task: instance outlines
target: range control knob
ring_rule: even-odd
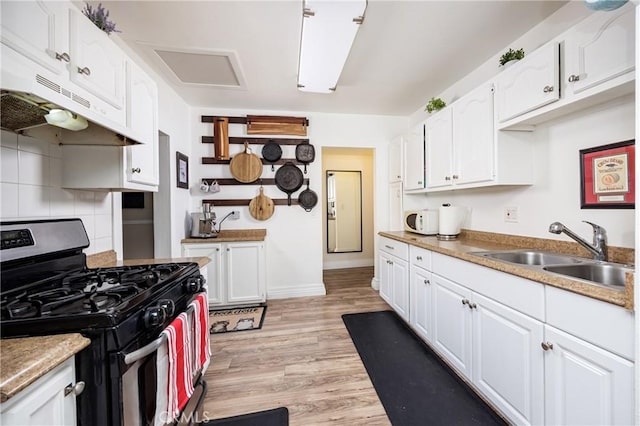
[[[175,305],[173,301],[174,300],[167,299],[163,299],[159,301],[158,306],[164,311],[166,319],[172,317],[175,311]]]
[[[200,275],[196,277],[189,277],[185,283],[185,288],[188,293],[192,293],[193,294],[197,293],[201,291],[204,283],[204,278]]]
[[[153,306],[146,309],[143,316],[144,321],[146,328],[152,328],[160,326],[165,322],[166,318],[166,314],[164,309],[159,306]]]

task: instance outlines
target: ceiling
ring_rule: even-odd
[[[120,31],[118,35],[125,42],[162,76],[189,105],[215,108],[350,113],[406,116],[423,107],[431,96],[436,96],[566,3],[562,1],[393,1],[369,0],[364,22],[359,31],[334,93],[326,94],[305,93],[297,90],[297,70],[302,19],[302,0],[214,1],[117,1],[101,1]]]

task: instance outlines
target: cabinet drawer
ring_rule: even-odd
[[[409,249],[410,257],[412,266],[416,266],[422,268],[426,270],[431,271],[431,251],[418,247],[414,246],[410,246]]]
[[[408,244],[380,236],[380,245],[379,249],[395,256],[401,259],[408,261],[409,257],[409,251]]]
[[[546,295],[547,323],[580,338],[629,360],[634,360],[634,341],[628,337],[634,335],[634,313],[619,306],[550,286],[546,287]]]

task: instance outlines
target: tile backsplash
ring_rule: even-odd
[[[0,217],[3,221],[14,220],[57,218],[81,218],[91,243],[85,251],[88,255],[113,249],[112,221],[112,193],[65,189],[61,187],[62,163],[60,146],[47,142],[2,130],[0,134]]]

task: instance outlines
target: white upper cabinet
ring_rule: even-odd
[[[559,77],[560,73],[559,60],[559,43],[551,43],[536,50],[518,62],[502,72],[496,79],[496,91],[498,110],[498,120],[502,122],[556,101],[559,99]]]
[[[569,31],[565,43],[565,64],[564,83],[567,91],[567,95],[579,93],[616,77],[634,70],[635,57],[634,52],[634,21],[633,8],[623,8],[614,12],[604,13],[595,13]]]
[[[404,143],[404,162],[405,166],[404,181],[404,190],[407,191],[424,189],[425,175],[425,150],[423,125],[422,124],[405,138]]]
[[[391,141],[389,147],[389,182],[391,183],[398,182],[402,181],[403,175],[403,156],[402,152],[403,146],[403,136],[398,136]]]
[[[454,184],[469,184],[492,180],[496,174],[494,165],[495,159],[494,108],[494,91],[493,84],[485,84],[466,95],[453,104],[453,154],[454,164],[452,177]]]
[[[2,30],[0,34],[3,43],[34,61],[54,74],[61,74],[66,73],[65,65],[69,62],[68,15],[68,7],[65,3],[45,1],[35,1],[31,2],[2,2]]]
[[[71,60],[70,67],[70,76],[72,81],[109,104],[118,109],[124,110],[125,55],[116,44],[109,39],[108,35],[99,29],[79,11],[70,9]]]
[[[452,107],[446,107],[436,113],[425,122],[426,168],[426,188],[435,188],[452,185],[453,126],[452,121]]]

